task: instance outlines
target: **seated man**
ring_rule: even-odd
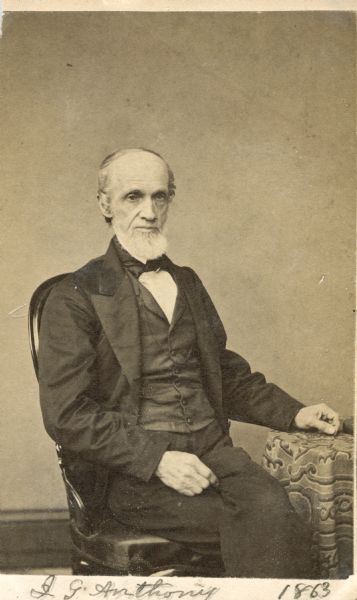
[[[228,419],[239,419],[282,430],[315,428],[327,434],[335,434],[339,426],[338,414],[323,404],[307,407],[264,378],[260,373],[252,373],[248,364],[241,356],[226,349],[226,333],[210,298],[193,269],[176,266],[166,255],[165,223],[175,187],[173,174],[165,160],[152,150],[130,149],[109,155],[100,167],[98,200],[101,212],[116,232],[105,255],[93,260],[55,286],[47,301],[42,318],[39,355],[41,404],[46,428],[51,437],[62,446],[71,470],[85,474],[86,500],[94,509],[106,504],[119,521],[143,531],[151,532],[198,549],[219,547],[227,576],[246,577],[310,577],[309,531],[294,511],[282,486],[251,459],[242,448],[234,447],[228,433]]]

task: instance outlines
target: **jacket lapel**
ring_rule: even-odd
[[[202,375],[204,379],[211,404],[216,410],[217,416],[222,423],[225,422],[222,406],[222,388],[221,383],[222,377],[219,354],[218,344],[210,326],[207,315],[204,313],[201,299],[192,283],[191,277],[187,277],[183,269],[172,264],[172,271],[179,287],[184,293],[192,315],[196,330],[197,341],[200,352]]]
[[[102,325],[106,335],[125,376],[132,387],[140,377],[141,349],[138,308],[133,288],[129,278],[121,264],[112,240],[106,255],[99,275],[96,293],[91,294],[91,299]]]

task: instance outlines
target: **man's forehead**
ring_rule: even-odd
[[[120,157],[109,166],[108,171],[113,182],[126,185],[131,184],[155,184],[159,182],[166,185],[168,181],[168,170],[164,161],[155,155],[144,152],[133,152]]]

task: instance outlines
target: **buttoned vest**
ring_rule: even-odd
[[[179,288],[171,324],[151,293],[135,278],[135,277],[131,276],[139,305],[141,342],[142,346],[141,383],[139,424],[146,429],[161,431],[187,432],[196,431],[203,428],[215,419],[215,413],[208,399],[202,383],[199,352],[197,344],[195,326],[184,294]]]

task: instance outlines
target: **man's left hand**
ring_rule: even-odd
[[[295,426],[300,429],[307,429],[314,428],[326,434],[333,435],[339,431],[340,425],[339,414],[323,403],[315,405],[304,407],[297,414],[294,421]]]

